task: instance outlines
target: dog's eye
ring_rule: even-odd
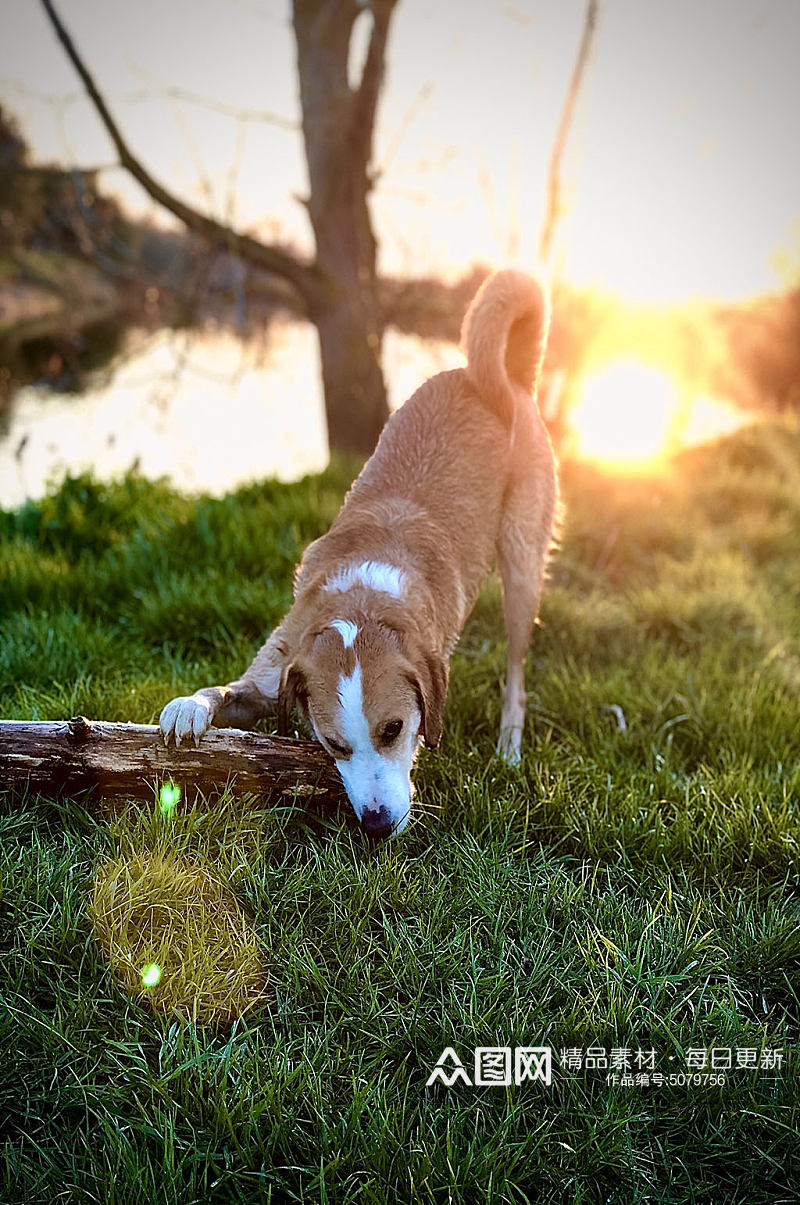
[[[349,747],[329,738],[328,737],[327,743],[336,758],[342,759],[340,758],[351,757],[352,751]]]
[[[381,733],[381,741],[385,744],[389,744],[396,740],[400,733],[403,726],[403,721],[399,719],[392,721],[385,725]]]

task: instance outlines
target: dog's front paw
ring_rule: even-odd
[[[180,697],[171,700],[162,710],[159,721],[165,744],[169,745],[171,738],[178,747],[184,739],[191,738],[197,748],[200,739],[211,725],[212,713],[210,704],[200,696]]]

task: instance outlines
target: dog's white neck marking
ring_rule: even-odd
[[[396,598],[403,598],[406,578],[402,570],[395,566],[386,563],[374,561],[366,561],[359,563],[354,563],[340,568],[327,579],[323,588],[330,592],[343,592],[358,584],[389,594]]]
[[[337,619],[331,622],[330,627],[335,630],[341,635],[344,646],[347,648],[352,648],[358,632],[358,628],[356,624],[349,620]]]

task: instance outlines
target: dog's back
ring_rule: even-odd
[[[462,341],[467,357],[467,367],[438,374],[423,384],[388,421],[375,451],[351,489],[325,541],[370,543],[364,517],[373,515],[378,522],[374,538],[386,548],[387,527],[396,539],[430,561],[430,572],[447,575],[448,565],[461,588],[459,623],[468,614],[493,564],[506,487],[517,442],[526,447],[531,440],[518,438],[540,421],[532,395],[546,343],[549,312],[546,296],[534,279],[509,269],[490,277],[476,296],[463,323]]]

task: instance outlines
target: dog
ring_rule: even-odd
[[[429,378],[387,422],[374,452],[351,487],[329,531],[307,548],[296,570],[293,605],[239,680],[171,700],[159,715],[165,742],[199,741],[209,726],[251,727],[263,715],[279,712],[279,731],[285,733],[294,708],[336,763],[359,823],[376,840],[402,832],[409,821],[413,789],[410,775],[421,742],[434,749],[441,738],[451,653],[494,562],[502,579],[508,646],[498,751],[509,763],[519,763],[526,705],[524,667],[553,534],[558,492],[555,456],[534,397],[549,327],[549,304],[544,289],[525,273],[504,269],[488,279],[475,296],[461,328],[467,366]]]

